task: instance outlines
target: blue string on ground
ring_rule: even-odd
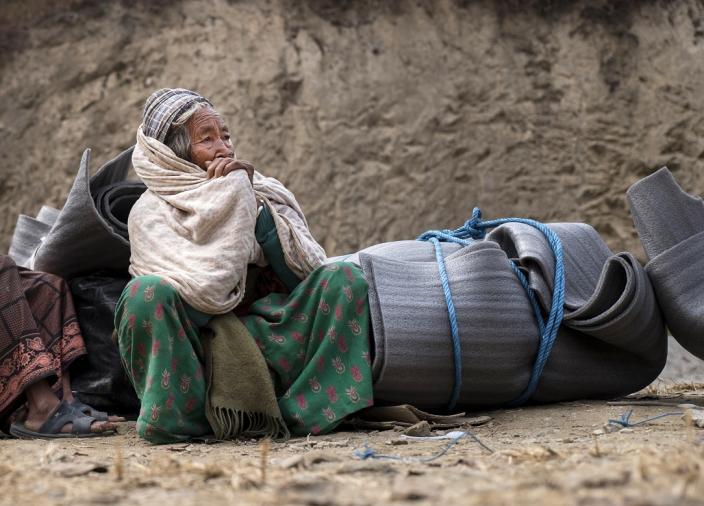
[[[361,460],[373,459],[386,460],[391,460],[405,462],[415,462],[426,463],[437,459],[443,456],[464,437],[470,437],[482,447],[491,453],[495,452],[485,444],[475,435],[470,432],[463,432],[454,438],[440,451],[428,457],[401,456],[397,455],[389,455],[379,454],[365,442],[363,450],[354,450],[354,456]]]
[[[630,422],[630,418],[633,413],[632,409],[626,413],[622,414],[618,419],[609,419],[607,423],[612,424],[619,425],[625,428],[635,427],[652,421],[667,417],[674,416],[683,415],[683,412],[669,412],[665,413],[649,418],[634,423]]]
[[[537,388],[543,370],[551,352],[563,316],[564,294],[564,276],[563,253],[561,242],[557,234],[545,225],[537,221],[523,218],[506,218],[483,221],[481,217],[481,211],[475,207],[471,218],[460,227],[454,230],[431,230],[420,235],[417,240],[431,242],[434,247],[442,286],[448,310],[453,350],[454,372],[454,382],[448,405],[448,411],[453,410],[458,401],[462,386],[462,369],[461,342],[456,312],[446,270],[445,261],[440,242],[452,242],[467,246],[474,240],[483,239],[487,230],[509,223],[521,223],[537,229],[545,236],[552,250],[555,260],[555,269],[551,308],[547,320],[545,320],[536,297],[525,276],[513,261],[508,260],[512,270],[525,290],[536,317],[540,336],[539,346],[529,381],[523,392],[509,405],[521,405],[529,400]]]

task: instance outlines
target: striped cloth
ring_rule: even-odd
[[[151,94],[145,104],[143,115],[143,131],[146,136],[151,137],[163,142],[171,125],[176,118],[191,107],[193,104],[201,102],[206,103],[212,106],[212,103],[204,97],[192,91],[181,88],[171,89],[167,88],[163,88]]]

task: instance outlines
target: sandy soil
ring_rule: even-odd
[[[615,405],[600,400],[474,413],[457,430],[472,431],[491,451],[465,436],[442,456],[430,462],[357,459],[354,452],[367,444],[379,454],[413,458],[433,456],[448,446],[446,441],[403,441],[401,428],[385,431],[343,431],[322,437],[293,439],[285,443],[247,441],[206,444],[182,444],[153,447],[139,440],[130,426],[119,436],[89,440],[47,441],[0,440],[0,504],[52,504],[63,505],[98,504],[267,504],[574,504],[585,505],[630,504],[704,504],[704,430],[695,427],[688,415],[669,416],[635,427],[610,432],[607,422],[633,409],[631,423],[666,413],[687,411],[681,403],[704,404],[704,384],[681,385],[653,388],[625,401],[633,405]],[[474,426],[479,415],[491,417],[487,422]],[[432,433],[445,434],[447,428]]]

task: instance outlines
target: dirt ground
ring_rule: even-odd
[[[704,405],[704,384],[660,384],[619,402],[587,401],[470,413],[455,430],[474,434],[485,446],[465,435],[443,455],[427,463],[416,459],[435,456],[448,446],[448,440],[420,441],[403,439],[403,427],[382,431],[341,431],[327,436],[293,439],[285,443],[248,441],[151,446],[138,439],[130,424],[117,436],[87,440],[43,441],[2,440],[0,444],[0,505],[31,504],[80,505],[84,504],[177,505],[225,504],[306,505],[388,504],[483,504],[673,505],[704,503],[704,429],[696,428],[696,412],[681,404]],[[618,431],[607,425],[609,419],[616,419],[632,409],[631,423],[667,413],[682,413]],[[406,457],[406,461],[355,457],[355,451],[364,450],[365,444],[379,455]],[[449,429],[433,430],[434,435],[445,434]]]

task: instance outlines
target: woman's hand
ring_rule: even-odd
[[[207,175],[208,179],[223,177],[236,170],[245,170],[251,183],[253,182],[253,176],[254,168],[252,164],[246,161],[232,158],[219,157],[209,162],[205,162],[207,169]]]

